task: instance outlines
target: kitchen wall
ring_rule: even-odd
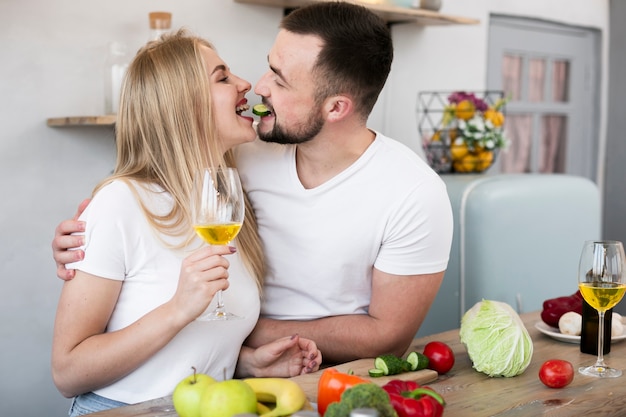
[[[266,70],[266,57],[282,14],[280,9],[239,4],[229,0],[136,0],[132,1],[36,0],[0,0],[0,183],[4,196],[0,201],[0,276],[3,280],[0,296],[0,407],[3,416],[65,416],[69,402],[60,396],[51,381],[49,364],[52,328],[56,305],[62,282],[56,278],[50,245],[57,223],[73,214],[78,203],[89,195],[95,183],[110,172],[114,164],[115,152],[112,129],[107,127],[49,128],[45,122],[48,117],[101,114],[103,110],[103,67],[109,41],[119,40],[127,42],[133,51],[148,39],[148,11],[163,10],[173,12],[173,27],[185,26],[215,43],[221,55],[236,73],[253,82]],[[390,80],[369,122],[372,127],[400,140],[419,152],[415,113],[417,92],[423,90],[484,89],[489,13],[520,15],[597,28],[606,31],[608,23],[608,0],[525,0],[444,0],[441,12],[480,19],[481,25],[468,26],[422,27],[412,24],[393,25],[396,57]],[[254,94],[247,96],[254,103]]]

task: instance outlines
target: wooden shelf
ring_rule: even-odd
[[[47,125],[51,127],[58,127],[81,126],[114,126],[116,119],[116,115],[100,115],[96,116],[79,116],[67,117],[51,118],[47,119]]]
[[[401,7],[382,4],[374,4],[356,0],[343,0],[351,3],[360,4],[368,8],[390,23],[414,22],[423,25],[448,25],[471,24],[478,24],[480,20],[462,17],[446,15],[433,11],[422,9]],[[334,0],[235,0],[235,2],[249,4],[286,8],[296,8],[308,4]]]

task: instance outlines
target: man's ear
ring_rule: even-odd
[[[323,110],[325,114],[325,119],[329,122],[334,122],[341,121],[354,112],[354,107],[353,102],[351,98],[345,95],[335,95],[337,96],[332,96],[326,99],[323,106]]]

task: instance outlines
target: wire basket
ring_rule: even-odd
[[[496,127],[492,123],[483,129],[489,129],[490,134],[502,135],[505,111],[504,98],[504,92],[499,90],[461,92],[443,91],[419,92],[418,97],[418,129],[427,162],[437,173],[474,173],[483,172],[493,165],[497,157],[498,147],[484,147],[463,134],[468,131],[460,128],[460,126],[466,127],[469,123],[459,122],[465,117],[458,107],[454,116],[454,110],[450,113],[451,97],[455,94],[471,95],[481,105],[472,110],[471,117],[475,116],[484,119],[492,117],[487,110],[497,108],[501,118]]]

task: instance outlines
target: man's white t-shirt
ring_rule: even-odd
[[[347,314],[367,314],[371,296],[372,267],[396,275],[430,274],[446,270],[452,238],[452,212],[444,182],[417,154],[404,145],[378,133],[376,139],[356,162],[344,171],[318,187],[305,189],[298,178],[295,160],[296,146],[265,143],[259,140],[238,147],[236,153],[238,166],[244,187],[248,193],[255,211],[268,265],[261,311],[262,316],[278,319],[308,319]]]
[[[104,278],[123,281],[120,295],[106,330],[112,332],[128,326],[152,310],[171,299],[177,288],[182,260],[201,244],[199,239],[186,251],[175,251],[165,246],[157,237],[155,230],[149,225],[128,185],[122,181],[115,181],[99,190],[80,218],[86,222],[85,260],[67,266]],[[172,394],[177,383],[193,373],[192,366],[200,373],[207,374],[218,380],[232,378],[241,346],[256,324],[260,308],[259,292],[254,279],[243,265],[236,252],[229,256],[229,287],[223,294],[225,304],[228,310],[245,319],[230,321],[193,321],[182,330],[161,350],[129,375],[104,388],[94,391],[98,395],[126,403],[135,403]],[[162,191],[151,194],[141,190],[142,200],[149,202],[150,209],[164,214],[172,204],[171,195]],[[209,310],[215,307],[215,299],[209,304]]]

